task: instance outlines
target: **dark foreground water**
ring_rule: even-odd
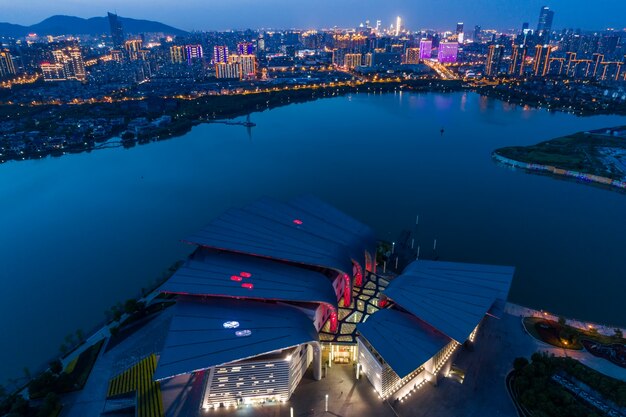
[[[192,248],[178,241],[227,209],[267,195],[282,199],[305,193],[314,194],[374,227],[381,238],[393,240],[420,215],[419,242],[427,257],[435,237],[441,259],[514,265],[518,271],[510,295],[511,301],[583,319],[626,326],[626,309],[623,304],[626,288],[626,195],[599,188],[498,167],[489,156],[493,149],[504,145],[529,144],[572,132],[626,123],[624,118],[604,116],[581,118],[572,115],[524,109],[472,94],[443,94],[355,95],[290,106],[252,115],[257,124],[250,138],[243,126],[200,125],[183,137],[126,150],[120,148],[35,161],[11,162],[0,166],[0,380],[22,375],[24,365],[34,369],[56,353],[66,334],[80,328],[86,331],[104,319],[104,309],[139,293]]]

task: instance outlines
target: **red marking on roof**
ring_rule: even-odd
[[[233,281],[239,282],[242,281],[242,277],[234,275],[233,275],[229,278]]]
[[[240,285],[244,288],[251,289],[253,289],[253,284],[249,283],[243,283]]]
[[[301,225],[303,224],[302,220],[298,219],[294,219],[293,222],[293,223],[297,225]]]
[[[244,278],[249,278],[253,275],[251,273],[247,272],[240,272],[240,276]]]

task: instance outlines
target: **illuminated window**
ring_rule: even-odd
[[[239,322],[235,321],[228,321],[223,323],[223,327],[227,329],[231,329],[238,328],[240,324]]]
[[[240,331],[236,331],[235,334],[238,337],[246,337],[251,335],[252,334],[251,330],[238,330]]]

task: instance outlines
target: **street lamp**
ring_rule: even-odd
[[[325,396],[325,412],[328,412],[328,400],[329,396],[327,393]]]

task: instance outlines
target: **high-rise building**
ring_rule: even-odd
[[[254,48],[254,44],[250,42],[241,42],[237,44],[237,51],[238,55],[253,55],[255,52]]]
[[[41,68],[45,82],[56,81],[63,81],[67,79],[65,71],[65,67],[63,64],[55,63],[42,63]]]
[[[474,34],[473,38],[474,42],[479,42],[481,37],[481,26],[477,25],[476,25],[474,29]]]
[[[361,66],[362,56],[360,53],[349,53],[351,54],[346,54],[344,57],[344,66],[348,69],[353,69],[359,66]]]
[[[5,49],[6,50],[0,50],[0,77],[5,77],[16,74],[15,68],[10,51]]]
[[[432,40],[426,39],[421,39],[419,49],[420,49],[419,56],[420,59],[430,59],[432,54]]]
[[[504,52],[504,47],[501,45],[490,45],[487,60],[486,62],[485,75],[490,76],[497,76],[499,73],[502,60]]]
[[[401,18],[399,15],[396,19],[395,35],[396,37],[400,35],[402,22],[401,23]]]
[[[524,74],[524,66],[528,48],[524,45],[513,44],[512,47],[511,59],[510,64],[508,69],[508,73],[513,76],[518,76]]]
[[[254,79],[256,76],[257,67],[256,60],[256,56],[252,54],[246,54],[242,55],[229,55],[229,63],[233,63],[240,66],[239,70],[239,74],[240,78]]]
[[[121,49],[123,45],[124,41],[124,37],[123,28],[121,23],[117,15],[109,12],[108,15],[111,36],[114,48]]]
[[[537,28],[537,33],[540,38],[545,38],[546,34],[548,38],[551,31],[554,15],[554,11],[550,10],[548,6],[543,6],[540,11],[540,13]]]
[[[410,65],[419,64],[420,60],[420,49],[418,48],[407,48],[405,56],[405,63]]]
[[[548,45],[537,45],[535,48],[535,54],[533,66],[533,74],[536,76],[545,76],[549,68],[549,63],[552,47]]]
[[[140,39],[132,39],[124,42],[124,48],[128,57],[130,61],[135,61],[139,59],[139,52],[142,48],[143,41]]]
[[[459,46],[458,42],[440,42],[438,52],[438,61],[441,63],[454,63],[457,61],[458,51],[458,46]]]
[[[83,81],[86,79],[86,72],[81,50],[77,47],[67,47],[67,48],[51,51],[54,58],[54,64],[45,63],[41,65],[42,72],[44,72],[44,81],[55,81],[69,79],[73,79]],[[63,67],[63,70],[61,71],[59,66]],[[46,72],[48,76],[46,79]]]
[[[214,45],[213,58],[213,62],[217,64],[218,63],[227,63],[228,61],[228,54],[229,56],[228,47],[226,46],[216,45],[215,47]]]
[[[457,39],[459,44],[462,44],[464,40],[464,23],[462,22],[458,22],[456,27],[456,31]]]
[[[193,45],[185,45],[185,57],[189,65],[190,64],[195,60],[200,59],[203,57],[203,50],[201,45],[197,44]]]
[[[368,67],[372,67],[373,61],[373,54],[370,52],[369,52],[364,55],[363,66]]]
[[[381,24],[381,20],[376,20],[376,25],[375,29],[376,33],[380,33]]]
[[[239,63],[233,62],[226,63],[222,62],[215,63],[216,73],[216,77],[222,79],[241,79],[241,67]]]
[[[180,64],[184,62],[184,53],[185,55],[184,47],[179,45],[174,45],[170,47],[170,59],[171,63],[176,64]]]

